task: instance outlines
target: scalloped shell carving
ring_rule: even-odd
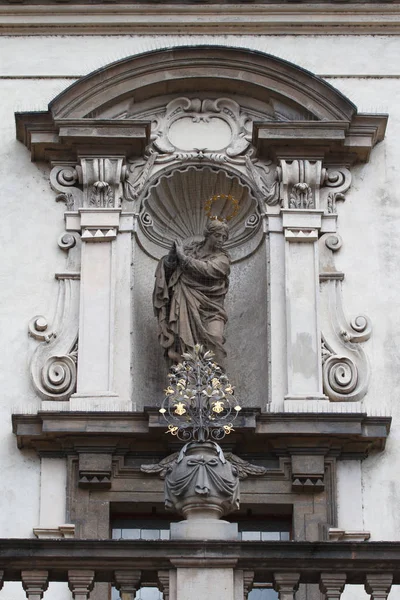
[[[226,246],[229,251],[243,245],[260,231],[260,222],[257,199],[248,185],[238,176],[219,168],[192,165],[184,167],[179,167],[161,175],[149,185],[143,199],[139,222],[141,230],[146,238],[154,245],[159,247],[159,251],[145,247],[154,258],[160,257],[175,239],[188,240],[195,239],[202,235],[208,218],[205,211],[205,202],[215,194],[230,194],[239,201],[239,213],[229,221],[230,237]],[[212,207],[212,215],[225,218],[232,214],[233,208],[230,201],[221,200],[214,203]],[[253,251],[252,244],[248,244],[248,252]]]

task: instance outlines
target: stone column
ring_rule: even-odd
[[[346,574],[342,574],[338,573],[334,574],[325,573],[321,573],[319,586],[321,593],[325,594],[325,600],[340,600],[341,595],[344,589],[346,581]]]
[[[94,578],[95,572],[91,570],[69,570],[68,573],[68,583],[74,600],[88,600],[89,596],[94,586]]]
[[[274,589],[278,592],[279,600],[294,600],[294,595],[298,588],[299,584],[300,574],[298,573],[274,573]]]
[[[42,571],[30,570],[28,571],[22,571],[21,576],[23,588],[25,590],[28,600],[42,600],[44,593],[48,587],[48,571]]]
[[[141,576],[141,571],[135,570],[119,570],[114,572],[115,584],[116,589],[120,592],[120,596],[121,600],[134,600],[136,593],[139,588]]]
[[[115,337],[116,294],[118,271],[118,234],[125,224],[121,214],[120,202],[121,184],[125,176],[124,156],[91,156],[80,156],[80,165],[76,168],[83,191],[79,210],[65,213],[67,231],[80,231],[82,241],[80,306],[79,317],[79,340],[77,390],[71,398],[71,408],[77,410],[109,408],[116,410],[130,410],[129,385],[125,398],[121,399],[116,387],[115,368]],[[130,257],[127,257],[129,274]],[[124,368],[129,372],[129,364]]]
[[[371,595],[371,600],[386,600],[388,596],[391,589],[393,578],[392,574],[372,574],[366,576],[365,589],[367,593]]]
[[[319,210],[319,189],[324,176],[321,160],[292,160],[280,159],[280,172],[283,201],[282,222],[285,241],[285,286],[286,308],[287,350],[287,394],[285,398],[285,410],[290,410],[289,403],[298,401],[327,399],[322,392],[321,338],[318,307],[319,285],[318,238],[322,223],[323,211]]]

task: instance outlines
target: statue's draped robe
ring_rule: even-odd
[[[202,256],[202,250],[204,242],[190,244],[183,249],[187,258],[180,265],[177,259],[168,255],[161,259],[156,270],[156,279],[153,297],[153,303],[159,326],[159,337],[161,346],[165,348],[169,357],[179,361],[182,353],[188,349],[193,348],[196,343],[201,344],[206,348],[226,355],[222,345],[224,340],[210,333],[207,328],[212,321],[219,320],[225,324],[227,320],[227,315],[224,309],[224,299],[228,289],[230,268],[230,259],[228,253],[222,250],[216,251],[206,256]]]

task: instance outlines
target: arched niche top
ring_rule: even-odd
[[[262,238],[261,222],[257,199],[250,184],[242,174],[236,173],[230,168],[196,164],[187,164],[181,167],[177,166],[167,169],[150,179],[142,199],[142,209],[140,213],[138,236],[142,249],[149,255],[158,260],[166,253],[176,239],[181,239],[189,242],[201,238],[209,217],[218,216],[226,220],[229,226],[229,237],[226,247],[230,253],[233,263],[253,253]],[[204,199],[211,199],[206,211]],[[238,202],[236,210],[233,202]]]
[[[274,56],[250,50],[213,46],[195,46],[160,50],[130,57],[108,65],[79,80],[50,102],[48,112],[16,114],[17,138],[31,150],[32,160],[73,161],[88,148],[93,152],[111,151],[126,156],[142,156],[150,141],[151,124],[137,107],[150,105],[162,97],[167,101],[180,96],[213,98],[213,96],[249,99],[263,117],[259,121],[253,120],[253,145],[260,157],[288,156],[295,158],[307,147],[309,156],[324,156],[326,160],[349,165],[367,161],[372,147],[384,137],[387,115],[358,115],[356,106],[335,88],[306,70]]]
[[[70,119],[95,117],[107,107],[120,101],[124,98],[134,98],[135,102],[167,94],[216,89],[220,93],[248,95],[263,102],[272,97],[305,110],[311,118],[318,120],[351,120],[357,109],[353,103],[325,81],[304,69],[279,58],[259,52],[234,48],[197,46],[160,50],[129,57],[101,68],[73,84],[51,102],[49,108],[55,119]]]

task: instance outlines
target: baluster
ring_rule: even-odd
[[[88,600],[91,592],[94,586],[94,580],[95,572],[91,570],[69,570],[68,573],[68,584],[73,596],[74,600]]]
[[[22,571],[21,576],[23,588],[25,590],[28,600],[41,600],[45,591],[47,590],[48,586],[48,571],[36,571],[31,570],[27,571]]]
[[[120,593],[121,600],[134,600],[136,593],[139,588],[141,577],[141,571],[135,570],[119,570],[114,572],[114,576],[115,586]]]
[[[279,600],[294,600],[294,595],[298,588],[299,584],[300,574],[298,573],[274,573],[274,589],[278,592],[279,596]]]
[[[346,574],[340,573],[330,574],[332,573],[322,573],[320,577],[320,581],[319,586],[320,590],[325,596],[326,600],[340,600],[341,595],[344,589],[346,581]]]
[[[392,574],[372,574],[366,576],[365,589],[367,593],[371,595],[371,600],[386,600],[391,589],[393,578]]]

